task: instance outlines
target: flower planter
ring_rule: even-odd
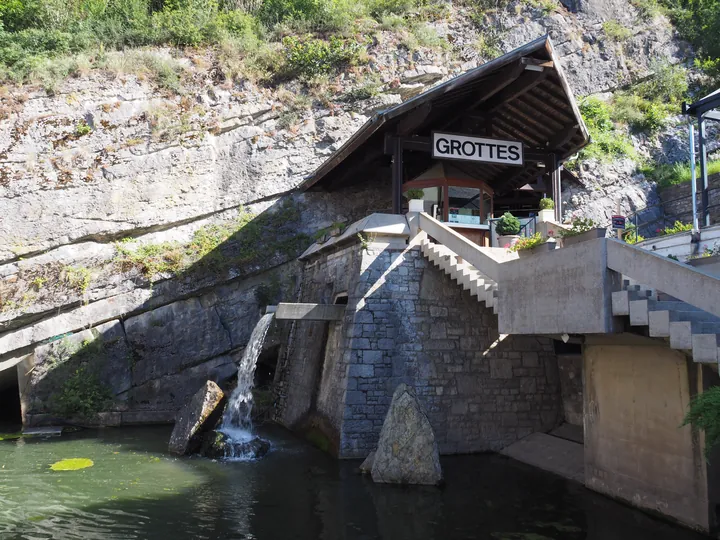
[[[520,236],[518,235],[499,235],[498,237],[499,247],[503,248],[512,246],[519,240]]]
[[[555,213],[554,209],[545,209],[539,211],[537,220],[541,223],[550,221],[554,221]]]
[[[517,252],[519,257],[522,258],[528,257],[537,254],[552,251],[556,248],[556,242],[549,242],[549,241],[529,249],[518,250]]]
[[[568,247],[568,246],[582,242],[599,238],[604,238],[606,235],[606,228],[596,228],[580,234],[573,236],[563,237],[563,247]]]
[[[409,206],[409,212],[424,212],[424,201],[421,199],[410,199],[408,204]]]
[[[687,264],[701,271],[715,276],[720,278],[720,254],[708,257],[702,257],[688,260]]]

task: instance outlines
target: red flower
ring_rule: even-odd
[[[547,236],[554,236],[554,232],[553,230],[549,230],[547,234],[549,235]]]

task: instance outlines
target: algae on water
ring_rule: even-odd
[[[55,463],[50,466],[51,470],[56,471],[72,471],[91,467],[95,464],[92,460],[85,458],[72,458],[59,461]]]

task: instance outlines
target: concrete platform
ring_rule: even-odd
[[[574,425],[567,423],[563,423],[549,433],[550,435],[581,444],[583,444],[584,440],[583,426]]]
[[[535,433],[505,448],[500,453],[522,462],[559,475],[563,477],[583,483],[585,479],[584,468],[584,448],[582,444],[543,433]]]

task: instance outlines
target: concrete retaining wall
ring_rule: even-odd
[[[592,489],[627,501],[635,506],[656,511],[696,528],[707,529],[709,525],[706,465],[700,442],[689,427],[680,427],[690,399],[698,387],[698,367],[679,352],[671,350],[661,343],[645,345],[615,345],[609,338],[604,342],[586,345],[584,351],[586,389],[585,402],[585,447],[586,485]]]
[[[607,251],[604,239],[594,239],[569,246],[562,249],[535,254],[502,263],[499,279],[499,329],[503,333],[535,335],[550,334],[600,334],[612,331],[612,318],[608,292],[611,288],[611,275],[606,266]]]

